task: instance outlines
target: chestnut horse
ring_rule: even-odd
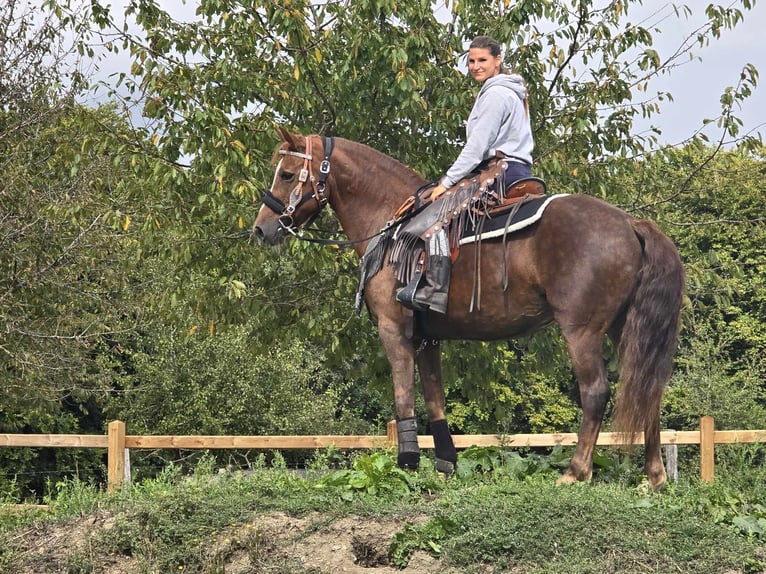
[[[501,340],[527,334],[556,322],[563,334],[579,388],[583,415],[573,458],[558,483],[591,480],[593,456],[610,393],[602,349],[604,335],[610,337],[619,353],[620,368],[613,426],[633,441],[644,432],[646,476],[656,491],[666,480],[661,454],[659,422],[662,397],[672,369],[684,288],[684,272],[676,246],[652,222],[636,219],[608,203],[587,195],[568,195],[552,201],[539,221],[505,238],[462,245],[452,268],[447,314],[410,311],[394,299],[399,287],[389,260],[367,283],[363,298],[374,321],[391,366],[399,441],[398,465],[416,469],[420,458],[415,421],[415,364],[419,372],[439,469],[447,473],[458,458],[446,421],[439,340]],[[367,146],[340,138],[297,135],[280,128],[281,143],[274,157],[279,160],[271,189],[267,191],[253,228],[254,235],[265,243],[275,244],[314,218],[325,204],[329,204],[358,255],[362,257],[371,238],[376,236],[413,192],[428,182],[407,166]],[[475,279],[481,282],[482,295],[480,308],[469,309]],[[477,255],[482,263],[475,278]]]

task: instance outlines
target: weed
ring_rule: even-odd
[[[403,530],[395,534],[389,547],[389,557],[394,565],[400,568],[405,568],[408,564],[412,553],[416,550],[423,550],[436,557],[441,556],[443,549],[440,542],[449,535],[457,531],[458,527],[457,522],[445,517],[440,517],[432,519],[421,525],[415,526],[411,524],[406,524]]]
[[[405,496],[418,489],[417,484],[417,474],[405,471],[399,468],[396,462],[390,454],[385,452],[377,452],[359,456],[354,462],[351,469],[347,469],[336,471],[321,478],[316,485],[320,488],[333,487],[342,489],[342,498],[349,501],[355,493],[362,493],[374,496],[380,494],[384,495]]]
[[[91,574],[95,572],[96,568],[91,556],[85,550],[76,550],[67,556],[66,561],[66,574]]]
[[[75,517],[88,515],[98,510],[103,498],[101,491],[92,483],[87,483],[75,477],[57,482],[53,488],[49,481],[47,488],[49,494],[44,497],[44,502],[50,506],[51,512],[60,517]]]

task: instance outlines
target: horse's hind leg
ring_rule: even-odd
[[[645,472],[649,483],[652,487],[654,491],[660,490],[664,485],[666,481],[666,473],[662,458],[659,419],[657,418],[647,423],[647,427],[644,432],[645,438]]]
[[[425,340],[416,355],[416,360],[421,380],[426,407],[430,422],[431,431],[434,441],[437,471],[447,474],[451,474],[457,461],[457,453],[447,424],[445,409],[446,401],[443,386],[441,368],[440,341],[436,340]]]
[[[567,471],[559,479],[557,484],[562,484],[590,480],[592,473],[592,465],[593,455],[610,392],[606,377],[602,349],[603,333],[594,332],[585,328],[574,330],[562,330],[567,343],[573,369],[578,381],[583,415],[576,448]]]

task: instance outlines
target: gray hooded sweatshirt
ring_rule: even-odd
[[[467,175],[484,160],[495,156],[498,151],[529,164],[532,163],[533,140],[530,123],[525,108],[526,89],[520,75],[501,73],[486,80],[480,90],[466,124],[466,144],[456,160],[441,181],[448,188]]]

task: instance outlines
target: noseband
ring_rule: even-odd
[[[319,168],[319,177],[315,178],[312,169],[312,145],[310,136],[306,136],[306,153],[288,150],[279,150],[279,155],[287,155],[303,159],[303,166],[299,173],[298,182],[290,195],[289,202],[287,206],[269,190],[264,191],[263,204],[279,216],[279,224],[286,231],[296,236],[297,229],[293,217],[294,212],[307,202],[314,199],[318,202],[319,210],[309,218],[306,224],[310,224],[319,214],[328,201],[326,194],[326,184],[330,171],[330,159],[334,146],[334,138],[322,136],[322,141],[324,149],[324,156]],[[304,195],[303,190],[304,184],[310,180],[311,192]]]

